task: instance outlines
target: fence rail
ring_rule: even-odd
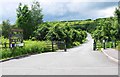
[[[57,49],[64,49],[64,51],[67,51],[66,47],[66,43],[63,41],[51,41],[51,43],[47,43],[47,47],[51,49],[53,51],[55,51]]]

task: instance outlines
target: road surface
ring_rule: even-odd
[[[67,50],[67,52],[51,52],[45,53],[34,55],[27,57],[19,59],[15,59],[1,63],[0,64],[1,66],[2,64],[2,74],[5,75],[118,75],[118,64],[114,62],[109,59],[101,52],[97,51],[93,51],[92,48],[93,41],[90,35],[88,33],[88,38],[87,36],[88,41],[80,46],[73,48]]]

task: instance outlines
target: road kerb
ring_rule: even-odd
[[[115,58],[112,57],[105,52],[104,51],[103,49],[102,51],[109,59],[113,60],[113,61],[118,63],[119,60]]]

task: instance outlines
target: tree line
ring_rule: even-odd
[[[20,3],[16,11],[17,16],[16,23],[14,25],[10,25],[10,21],[8,20],[3,21],[2,24],[2,35],[6,38],[8,38],[8,35],[11,28],[19,28],[23,29],[24,33],[23,31],[24,37],[24,39],[30,39],[33,35],[34,37],[33,33],[35,29],[36,30],[38,25],[42,23],[43,22],[43,18],[42,9],[40,6],[39,2],[36,1],[32,3],[31,7],[28,7],[28,5],[22,5],[24,4]]]
[[[86,37],[86,31],[92,34],[92,37],[97,40],[109,40],[107,41],[115,40],[119,40],[120,36],[120,6],[117,7],[115,11],[115,16],[113,17],[103,18],[99,18],[95,20],[87,19],[88,20],[83,20],[67,21],[49,22],[43,22],[43,19],[44,15],[42,13],[42,8],[40,6],[39,2],[35,1],[37,2],[33,2],[31,6],[29,8],[28,5],[24,5],[20,3],[16,11],[17,17],[17,19],[15,25],[11,25],[9,20],[3,21],[2,24],[2,35],[6,38],[8,38],[8,33],[9,35],[10,28],[19,28],[23,29],[24,33],[24,37],[25,41],[27,39],[46,40],[52,40],[50,39],[59,40],[66,40],[70,42],[70,41],[77,42],[77,41],[81,43],[83,42],[83,41]]]

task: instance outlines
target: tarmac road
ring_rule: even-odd
[[[97,51],[93,51],[92,48],[93,41],[89,33],[87,38],[88,40],[88,41],[80,46],[73,48],[67,50],[67,52],[51,52],[45,53],[34,55],[27,57],[19,59],[15,59],[8,61],[0,63],[1,66],[2,64],[2,74],[5,75],[118,75],[118,64],[114,62],[109,59],[101,52]]]

